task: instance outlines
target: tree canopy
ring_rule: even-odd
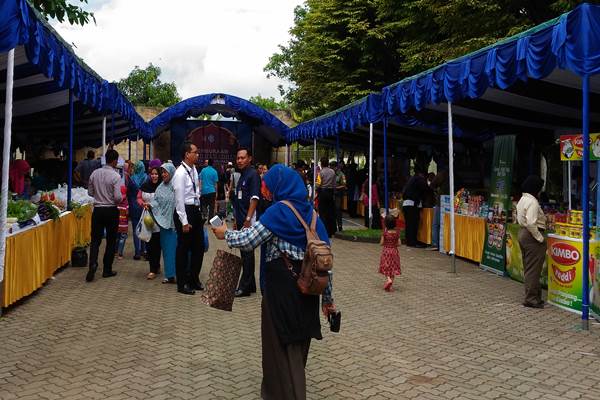
[[[163,107],[168,107],[181,101],[181,97],[178,93],[175,82],[165,83],[160,80],[161,68],[150,63],[144,70],[136,65],[126,78],[121,79],[117,84],[119,88],[128,99],[135,105]]]
[[[86,25],[91,19],[95,21],[94,14],[85,10],[81,5],[76,5],[72,4],[66,0],[30,0],[32,6],[40,12],[45,18],[56,18],[59,22],[63,22],[66,18],[71,25]],[[89,0],[78,0],[79,3],[87,4]]]
[[[520,32],[570,10],[581,1],[573,0],[307,0],[295,9],[294,25],[290,30],[291,38],[289,42],[279,46],[279,51],[271,56],[265,70],[268,76],[275,76],[291,83],[288,88],[279,88],[285,100],[291,104],[294,112],[303,119],[311,118],[343,106],[385,86]]]
[[[260,95],[250,97],[249,100],[252,103],[264,109],[269,111],[278,110],[289,110],[290,108],[289,104],[285,100],[278,101],[273,97],[264,97]]]

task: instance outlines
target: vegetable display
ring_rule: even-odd
[[[16,200],[18,201],[9,200],[7,210],[7,217],[17,218],[17,222],[23,222],[32,219],[36,214],[39,208],[34,204],[26,200]]]

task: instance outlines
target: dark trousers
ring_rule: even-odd
[[[103,260],[103,273],[108,273],[112,272],[112,266],[115,253],[118,229],[119,212],[116,206],[114,207],[94,207],[92,216],[90,254],[89,264],[90,268],[96,268],[98,264],[98,256],[100,244],[106,230],[106,245]]]
[[[413,247],[417,245],[417,235],[419,223],[420,211],[419,207],[413,206],[403,206],[403,212],[405,220],[405,228],[406,244]]]
[[[335,234],[336,230],[336,215],[335,209],[334,194],[333,189],[322,189],[319,191],[318,204],[318,209],[319,215],[324,224],[330,238]]]
[[[238,290],[239,290],[245,293],[249,293],[256,292],[255,267],[255,255],[254,251],[244,252],[246,251],[241,251],[241,255],[243,266],[242,275],[239,282]]]
[[[518,235],[518,239],[522,254],[524,271],[525,302],[531,304],[537,304],[542,302],[542,293],[540,281],[541,274],[546,254],[546,242],[539,243],[526,228],[520,228]]]
[[[379,212],[379,210],[376,205],[372,205],[372,229],[381,229],[381,220]],[[364,211],[365,227],[369,228],[369,213],[368,206],[364,206]]]
[[[160,273],[160,259],[161,253],[160,232],[156,232],[152,234],[151,240],[147,243],[148,260],[149,262],[150,272],[157,274]]]
[[[337,226],[338,231],[342,231],[343,229],[343,224],[342,219],[343,215],[342,210],[343,197],[344,197],[343,191],[341,192],[336,192],[335,195],[335,215]]]
[[[215,207],[216,193],[206,194],[201,196],[201,209],[202,215],[205,219],[210,220],[214,216],[215,212]]]
[[[348,213],[351,218],[355,218],[358,216],[357,213],[357,201],[354,199],[357,188],[355,187],[350,186],[348,187],[347,196],[347,211]]]
[[[176,277],[178,289],[182,289],[187,284],[193,288],[200,284],[199,277],[203,261],[204,251],[203,221],[199,207],[191,205],[186,205],[185,208],[188,222],[191,226],[189,233],[184,233],[177,212],[174,216],[177,234],[176,269]]]

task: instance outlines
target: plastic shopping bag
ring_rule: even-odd
[[[139,239],[145,242],[150,242],[152,235],[152,229],[155,224],[152,217],[148,211],[144,209],[142,213],[139,221],[136,227],[136,233]],[[153,225],[150,229],[147,224],[148,218],[152,219]]]

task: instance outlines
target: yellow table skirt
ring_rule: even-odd
[[[7,307],[22,298],[29,295],[42,286],[54,273],[57,269],[70,262],[72,249],[79,244],[87,244],[90,240],[92,207],[88,206],[82,218],[78,218],[71,212],[54,221],[49,221],[37,227],[7,237],[4,276],[0,306]]]
[[[419,225],[417,235],[417,240],[422,243],[428,244],[432,244],[432,233],[434,213],[434,208],[421,208],[420,214]]]
[[[459,215],[455,215],[455,255],[461,257],[480,263],[484,246],[486,227],[484,218],[472,217]],[[450,214],[444,213],[444,241],[445,249],[450,249]]]

